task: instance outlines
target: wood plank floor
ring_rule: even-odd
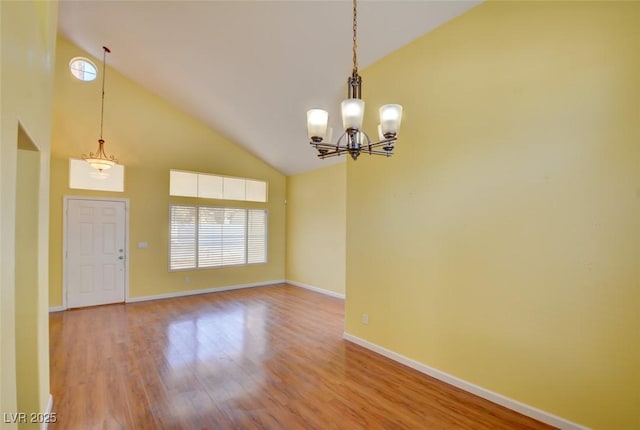
[[[52,313],[50,317],[51,385],[57,422],[48,427],[53,430],[130,429],[490,429],[546,429],[550,427],[440,382],[342,339],[344,316],[344,301],[287,285],[278,285],[125,305],[114,305]]]

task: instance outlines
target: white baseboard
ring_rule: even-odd
[[[135,297],[126,299],[126,303],[131,303],[162,299],[173,298],[210,293],[257,287],[282,283],[286,280],[272,280],[263,282],[226,286],[216,287],[204,289],[184,291],[163,294],[148,296]]]
[[[319,293],[336,298],[345,299],[345,294],[343,294],[328,290],[320,288],[306,284],[295,281],[285,280],[286,283],[302,288]]]
[[[47,405],[46,409],[44,413],[44,417],[52,417],[53,399],[52,394],[49,394]],[[41,430],[47,430],[48,428],[48,423],[46,419],[44,423],[43,421],[41,425]]]
[[[590,430],[588,428],[520,402],[476,385],[441,371],[375,344],[358,337],[345,332],[343,338],[370,350],[393,360],[439,380],[497,404],[547,424],[563,430]]]
[[[49,312],[56,312],[65,311],[66,309],[66,307],[62,306],[51,306],[53,307],[49,307]]]

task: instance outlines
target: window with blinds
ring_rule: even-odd
[[[197,206],[171,205],[170,210],[170,235],[169,270],[179,270],[261,263],[266,263],[267,225],[267,210],[261,209],[225,208]]]

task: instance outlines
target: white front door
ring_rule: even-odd
[[[67,307],[71,308],[121,302],[125,301],[126,254],[125,250],[126,236],[126,222],[125,201],[77,199],[68,199],[66,210],[66,257]]]

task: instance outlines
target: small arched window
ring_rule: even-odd
[[[90,60],[86,58],[82,57],[74,57],[69,63],[70,70],[73,76],[78,79],[82,81],[94,81],[97,77],[97,68],[95,64]]]

